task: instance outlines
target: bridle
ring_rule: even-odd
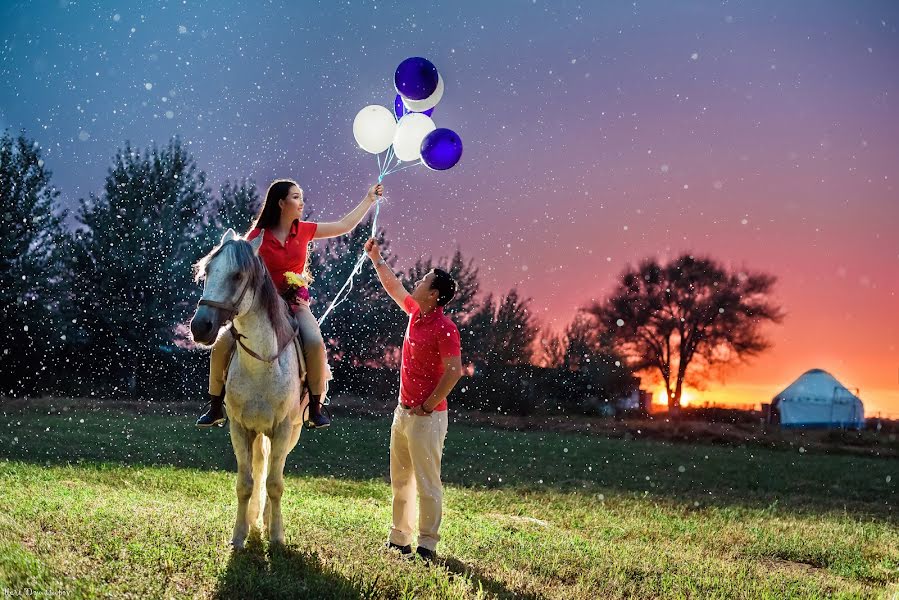
[[[202,297],[198,302],[198,308],[201,306],[209,306],[224,311],[227,316],[225,321],[231,321],[229,332],[238,344],[251,356],[263,362],[271,363],[278,358],[287,346],[291,344],[298,335],[298,326],[293,326],[293,335],[279,348],[273,356],[266,358],[261,356],[245,345],[243,341],[246,337],[238,332],[233,320],[237,313],[240,305],[248,289],[251,278],[247,277],[237,298],[233,303],[210,300]]]
[[[225,321],[232,321],[237,312],[249,286],[250,278],[248,277],[244,283],[242,288],[235,302],[231,303],[211,300],[202,297],[198,302],[198,308],[201,306],[210,306],[225,311],[227,315]]]

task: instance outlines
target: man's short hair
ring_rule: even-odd
[[[450,302],[456,293],[456,283],[449,273],[442,269],[434,268],[433,271],[435,274],[431,284],[431,289],[438,291],[438,297],[436,302],[438,306],[444,306]]]

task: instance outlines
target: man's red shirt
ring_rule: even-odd
[[[403,405],[411,408],[423,404],[434,391],[444,373],[443,358],[461,356],[461,342],[457,327],[444,313],[442,307],[437,307],[427,315],[422,315],[418,304],[411,295],[404,299],[404,307],[409,314],[409,321],[403,342],[400,387],[400,399]],[[434,410],[441,411],[447,410],[447,401],[444,397]]]

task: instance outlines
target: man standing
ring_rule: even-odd
[[[391,429],[390,470],[393,495],[393,521],[386,547],[411,555],[411,548],[416,488],[418,493],[418,529],[417,554],[426,560],[435,559],[442,513],[441,459],[447,430],[447,396],[461,377],[461,346],[459,332],[455,325],[443,312],[443,307],[455,296],[456,284],[446,271],[434,268],[419,280],[410,295],[381,256],[378,242],[372,237],[364,245],[386,293],[410,316],[403,343],[399,403],[395,411]]]

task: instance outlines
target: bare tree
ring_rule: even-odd
[[[578,370],[586,366],[593,357],[600,354],[600,340],[595,322],[586,314],[579,312],[565,329],[565,351],[563,355],[562,365],[568,370]]]
[[[567,342],[564,334],[560,334],[553,331],[545,326],[540,333],[540,337],[538,341],[538,361],[541,366],[549,368],[559,368],[563,363],[565,357],[567,346]]]
[[[730,271],[711,258],[699,258],[685,254],[666,264],[660,264],[656,259],[646,259],[635,269],[629,266],[622,275],[618,286],[608,299],[588,307],[587,312],[596,318],[603,335],[628,360],[631,370],[658,374],[665,385],[671,414],[679,413],[681,396],[685,383],[698,387],[730,366],[746,362],[769,348],[771,344],[761,333],[761,326],[767,322],[780,323],[785,313],[769,299],[777,279],[772,275],[744,270]]]

